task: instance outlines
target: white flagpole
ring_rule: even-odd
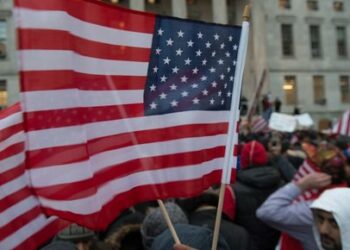
[[[234,82],[233,94],[231,102],[229,122],[228,131],[228,136],[226,144],[223,170],[219,197],[219,201],[217,211],[213,238],[212,245],[212,250],[216,250],[219,236],[221,217],[223,205],[225,186],[230,184],[231,175],[233,164],[236,165],[237,159],[236,154],[233,154],[234,146],[238,145],[238,132],[239,110],[240,95],[241,91],[242,82],[244,67],[246,56],[248,43],[249,27],[249,7],[245,5],[243,16],[243,20],[240,40],[237,60]]]

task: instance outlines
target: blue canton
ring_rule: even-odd
[[[227,26],[170,18],[158,17],[156,23],[153,39],[147,79],[144,94],[144,103],[145,115],[153,115],[190,110],[229,110],[231,101],[237,55],[241,30],[241,27]]]

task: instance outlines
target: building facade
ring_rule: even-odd
[[[18,101],[19,97],[19,83],[17,63],[16,45],[15,30],[15,26],[12,8],[12,0],[0,0],[0,109],[1,109]]]
[[[250,41],[245,69],[243,87],[243,95],[251,101],[264,72],[267,72],[260,97],[269,93],[273,101],[277,96],[282,102],[281,112],[292,113],[296,107],[303,113],[308,112],[321,127],[335,119],[350,106],[350,58],[349,53],[350,27],[350,0],[344,0],[180,0],[103,0],[103,1],[129,8],[167,15],[204,21],[211,21],[224,24],[241,24],[244,5],[248,4],[252,5],[252,13]],[[16,55],[15,49],[16,45],[12,7],[12,0],[0,0],[0,106],[10,105],[18,100],[18,81]]]
[[[346,0],[266,0],[262,1],[257,0],[253,2],[253,30],[252,34],[253,38],[254,60],[249,61],[253,64],[254,72],[258,73],[267,68],[267,76],[264,88],[264,93],[270,93],[274,97],[279,97],[282,101],[282,112],[291,113],[297,107],[303,112],[309,112],[321,129],[325,128],[328,122],[338,118],[342,112],[350,107],[350,59],[349,55],[350,25],[350,1]]]

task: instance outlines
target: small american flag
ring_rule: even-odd
[[[110,6],[97,1],[69,0],[16,0],[21,68],[21,79],[25,127],[28,145],[27,166],[33,189],[46,213],[59,216],[94,229],[103,229],[123,210],[138,202],[160,198],[196,195],[213,184],[220,182],[225,150],[233,84],[241,27],[226,26],[157,16]]]
[[[338,134],[350,136],[350,110],[347,110],[347,111],[343,113],[339,120],[333,128],[333,133]]]

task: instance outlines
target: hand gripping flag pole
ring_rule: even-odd
[[[229,121],[228,136],[226,144],[225,152],[225,156],[220,190],[219,196],[219,200],[216,217],[215,224],[213,239],[212,244],[212,250],[216,250],[219,236],[219,232],[224,199],[225,187],[230,184],[231,175],[233,164],[237,164],[237,154],[238,134],[239,110],[239,106],[241,89],[243,74],[248,42],[249,26],[249,6],[246,4],[243,15],[242,31],[240,39],[236,70],[235,74],[234,83],[233,96],[231,102],[230,116]]]

